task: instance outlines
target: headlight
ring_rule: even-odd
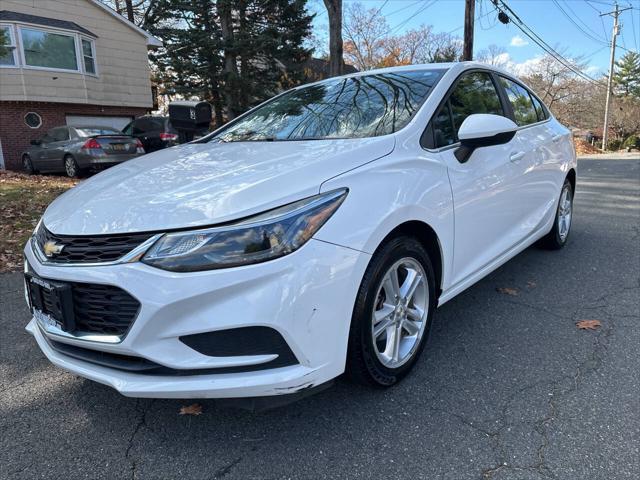
[[[164,234],[143,257],[141,261],[149,265],[166,270],[181,272],[189,272],[225,268],[258,263],[281,257],[295,251],[307,242],[333,214],[344,200],[348,192],[345,188],[305,199],[246,219],[233,225]]]

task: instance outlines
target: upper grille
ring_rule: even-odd
[[[44,244],[49,241],[64,246],[61,252],[49,258],[48,262],[61,263],[93,263],[114,261],[128,253],[151,237],[153,233],[146,232],[140,233],[108,235],[82,236],[55,235],[51,232],[41,223],[39,228],[35,235],[37,244],[41,251],[44,252]]]

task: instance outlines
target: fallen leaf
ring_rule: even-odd
[[[496,291],[500,293],[512,296],[516,296],[519,294],[518,289],[514,288],[504,287],[499,287],[501,288],[496,288]]]
[[[535,288],[537,284],[535,283],[537,282],[529,281],[527,283],[527,287],[530,288]]]
[[[583,320],[576,322],[576,326],[580,329],[587,330],[595,330],[599,327],[601,326],[601,322],[598,320]]]
[[[196,416],[202,414],[202,405],[198,404],[199,403],[195,403],[190,405],[181,407],[179,413],[181,415],[192,415]]]

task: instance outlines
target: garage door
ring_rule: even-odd
[[[73,115],[66,115],[66,121],[67,125],[76,127],[85,126],[103,126],[112,127],[121,130],[134,118],[130,116],[95,116]]]

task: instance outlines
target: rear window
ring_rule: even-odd
[[[165,123],[166,119],[163,117],[142,117],[135,120],[134,125],[134,129],[142,132],[159,131],[165,131]]]
[[[89,137],[101,135],[121,135],[122,132],[116,129],[108,127],[85,127],[81,128],[76,128],[78,136],[83,137]]]

